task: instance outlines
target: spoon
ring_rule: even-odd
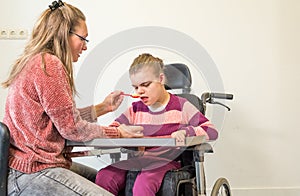
[[[133,97],[131,98],[140,98],[140,95],[132,94],[134,95],[131,94],[121,93],[121,95]]]

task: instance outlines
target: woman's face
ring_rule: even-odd
[[[161,75],[158,77],[154,75],[152,69],[147,67],[144,67],[136,73],[131,75],[130,76],[131,83],[135,90],[138,95],[140,95],[140,98],[144,104],[148,106],[152,106],[158,103],[161,103],[165,101],[163,95],[164,87],[162,83],[163,75]]]
[[[73,62],[77,62],[83,50],[86,50],[87,48],[86,42],[87,42],[86,38],[88,35],[87,27],[85,21],[81,20],[80,19],[79,25],[75,27],[73,31],[70,32],[69,41],[70,46],[71,48],[73,60]]]

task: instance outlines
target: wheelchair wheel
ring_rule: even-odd
[[[228,180],[225,178],[219,178],[215,183],[212,190],[211,195],[212,196],[231,196],[230,186]]]

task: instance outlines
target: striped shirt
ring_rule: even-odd
[[[218,133],[211,122],[194,106],[184,98],[182,98],[172,94],[170,94],[170,99],[163,111],[156,112],[152,112],[142,101],[133,102],[131,106],[112,123],[111,126],[117,126],[121,124],[132,125],[136,125],[143,126],[144,130],[143,132],[145,136],[163,136],[170,135],[174,132],[178,130],[186,130],[187,136],[194,136],[205,135],[207,140],[214,140],[218,138]]]
[[[138,125],[144,128],[143,132],[145,136],[170,136],[174,132],[180,130],[186,130],[186,136],[198,136],[205,135],[207,140],[214,140],[218,138],[218,133],[211,122],[193,105],[188,101],[184,98],[176,96],[177,95],[170,94],[170,99],[166,106],[162,111],[156,112],[151,111],[142,101],[135,102],[110,125],[113,126],[119,126],[120,124],[133,125]],[[153,148],[146,148],[143,155],[146,156],[164,157],[170,160],[175,160],[182,151],[174,150],[164,147],[157,147]]]

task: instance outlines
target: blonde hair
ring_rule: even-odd
[[[41,67],[47,75],[46,66],[43,57],[45,53],[49,53],[54,55],[58,57],[61,61],[68,76],[68,80],[73,93],[76,93],[73,76],[72,55],[69,43],[69,39],[70,31],[73,31],[75,27],[79,26],[80,20],[85,21],[86,19],[83,13],[77,8],[69,4],[64,3],[64,5],[54,10],[48,9],[43,12],[37,21],[33,29],[31,38],[25,47],[23,54],[19,57],[13,65],[9,76],[7,80],[2,83],[2,86],[5,88],[9,87],[14,80],[19,74],[25,66],[28,61],[36,54],[41,53],[42,55],[42,63]]]
[[[151,67],[153,71],[153,74],[157,77],[159,77],[160,74],[163,73],[164,67],[163,60],[157,57],[155,57],[148,53],[143,53],[134,59],[134,60],[130,67],[129,72],[130,75],[134,74],[141,70],[142,68],[147,67]]]

